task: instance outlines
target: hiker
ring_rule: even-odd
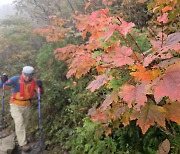
[[[15,124],[15,131],[17,138],[18,143],[21,148],[21,150],[26,152],[26,151],[30,150],[30,147],[27,142],[26,132],[26,128],[29,120],[30,108],[30,104],[31,100],[34,96],[34,91],[38,92],[38,88],[40,88],[40,93],[42,93],[43,92],[42,83],[40,80],[37,80],[33,77],[34,73],[34,68],[30,66],[25,66],[24,68],[23,66],[22,74],[18,76],[15,76],[11,77],[8,81],[8,76],[5,74],[1,75],[0,88],[2,88],[4,83],[4,85],[5,89],[12,88],[12,94],[10,100],[10,112]]]

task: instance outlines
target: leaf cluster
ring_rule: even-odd
[[[176,33],[168,36],[164,34],[167,20],[168,22],[167,13],[171,10],[166,10],[163,15],[158,17],[157,21],[161,27],[161,32],[154,40],[151,38],[149,43],[145,34],[141,36],[142,32],[131,28],[135,26],[132,22],[128,23],[121,18],[110,16],[109,9],[100,9],[89,14],[76,16],[76,27],[81,33],[84,40],[81,44],[70,44],[66,43],[57,47],[55,51],[55,57],[66,62],[68,67],[66,78],[74,77],[73,76],[81,80],[74,79],[66,80],[65,75],[61,76],[58,72],[66,72],[61,61],[58,65],[57,59],[44,55],[49,64],[44,66],[43,70],[48,70],[49,74],[44,75],[53,85],[48,84],[47,95],[51,95],[46,99],[50,102],[56,101],[55,105],[48,108],[57,111],[64,111],[59,116],[63,121],[54,120],[48,128],[53,131],[49,135],[53,138],[53,132],[57,132],[55,143],[58,139],[64,142],[69,141],[69,135],[76,136],[76,133],[79,133],[80,142],[77,142],[78,146],[76,148],[85,152],[99,152],[107,146],[105,137],[97,143],[103,146],[96,147],[93,138],[85,137],[87,127],[85,126],[77,132],[65,129],[61,127],[64,125],[68,127],[72,126],[77,127],[88,110],[80,112],[79,107],[88,107],[94,104],[99,104],[93,106],[88,113],[92,121],[101,123],[103,127],[106,136],[111,135],[113,129],[119,126],[113,122],[122,123],[124,127],[130,124],[130,129],[133,128],[131,121],[136,119],[136,123],[141,129],[143,134],[150,132],[150,137],[153,136],[153,133],[161,135],[162,131],[167,129],[166,121],[173,121],[179,124],[179,103],[179,86],[179,61],[177,57],[179,50],[179,43],[173,39],[180,35]],[[132,142],[124,141],[129,143],[122,148],[126,152],[136,151],[141,152],[154,153],[158,150],[158,146],[167,136],[163,133],[161,141],[156,138],[150,139],[148,143],[137,130],[135,131],[140,134],[139,145],[147,145],[141,149],[134,149],[132,145],[136,144],[133,139]],[[159,134],[158,130],[151,129],[157,126],[162,129]],[[114,140],[107,137],[109,142],[113,143],[113,147],[115,147]],[[86,144],[85,149],[80,145],[86,142],[91,142]],[[86,87],[93,93],[91,94],[84,90]],[[58,77],[65,82],[63,84],[55,77]],[[133,132],[127,135],[133,137]],[[58,96],[64,97],[61,101]],[[63,129],[62,133],[57,129]],[[50,68],[54,65],[53,71]],[[57,94],[62,92],[62,96]],[[115,151],[115,148],[109,150]],[[53,92],[49,91],[53,88]],[[66,105],[62,104],[66,101]],[[66,117],[70,117],[69,121]],[[63,92],[63,87],[66,92]],[[159,0],[157,4],[161,3]],[[174,9],[177,7],[174,5]]]

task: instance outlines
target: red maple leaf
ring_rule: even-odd
[[[180,63],[176,63],[178,64],[171,65],[166,71],[162,78],[162,79],[159,84],[155,86],[154,91],[154,95],[156,102],[159,102],[164,96],[168,96],[169,97],[171,101],[175,101],[176,100],[180,101]]]
[[[165,60],[156,65],[154,68],[167,68],[167,67],[176,63],[180,63],[180,59],[177,57],[173,57],[173,58]]]
[[[86,89],[90,89],[92,91],[90,92],[94,92],[97,88],[98,89],[106,83],[107,83],[108,79],[109,80],[107,76],[104,74],[102,75],[100,75],[95,77],[96,79],[90,83]]]
[[[106,37],[105,41],[107,41],[113,34],[116,29],[117,25],[113,24],[111,24],[108,28],[108,30],[106,34],[105,35],[105,39]]]
[[[157,18],[158,23],[159,22],[166,23],[168,22],[168,16],[167,18],[168,14],[169,13],[163,13],[162,15]]]
[[[180,42],[179,44],[180,38],[180,33],[178,32],[176,33],[175,33],[168,35],[168,36],[164,42],[164,44],[162,44],[162,41],[159,41],[151,40],[151,45],[152,43],[153,49],[157,52],[154,52],[145,57],[143,61],[143,66],[145,66],[145,67],[149,65],[153,60],[158,59],[168,59],[172,57],[174,53],[179,52],[180,52]]]
[[[135,24],[131,22],[129,23],[125,21],[124,20],[119,18],[120,22],[121,20],[121,25],[119,26],[117,26],[116,30],[117,28],[117,32],[118,31],[125,36],[126,36],[128,32],[129,32],[131,28],[135,26]]]
[[[168,45],[166,46],[170,45],[174,45],[180,42],[180,32],[175,32],[177,33],[173,33],[169,35],[168,36],[166,40],[165,45]]]
[[[143,63],[144,68],[145,67],[149,65],[153,60],[159,59],[164,60],[162,59],[167,59],[172,58],[172,54],[168,52],[169,53],[163,54],[159,53],[161,54],[156,54],[155,52],[151,54],[150,54],[146,57],[144,58]]]
[[[131,48],[124,46],[123,47],[119,48],[121,47],[116,48],[115,55],[113,57],[114,64],[117,66],[119,66],[119,67],[127,64],[130,65],[134,64],[134,59],[130,58],[129,55],[130,57],[133,52],[131,49]]]
[[[157,56],[154,52],[153,54],[149,54],[148,56],[144,58],[143,63],[144,68],[145,67],[149,65],[153,60],[158,59],[159,59],[159,55],[160,57],[159,53]],[[171,58],[172,57],[169,53],[168,55],[164,57],[164,59]]]
[[[159,38],[157,39],[163,40],[167,39],[167,34],[160,32],[159,32],[157,36]]]
[[[98,15],[100,11],[96,11],[92,12],[89,18],[89,23],[92,25],[96,24],[94,22],[94,21]]]
[[[122,92],[119,93],[120,97],[123,98],[124,101],[128,103],[128,107],[131,108],[132,106],[132,102],[134,101],[135,97],[135,87],[132,85],[124,85],[122,88]]]
[[[102,58],[103,62],[107,63],[111,63],[113,60],[113,58],[111,58],[115,55],[114,54],[113,52],[107,52],[109,53],[104,53],[102,54]]]

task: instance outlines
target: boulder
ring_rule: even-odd
[[[15,143],[14,138],[15,140],[15,134],[13,133],[11,134],[10,135],[3,138],[0,138],[0,154],[10,154],[11,152],[11,150],[12,152],[15,147]]]

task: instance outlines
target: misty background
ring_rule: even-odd
[[[2,19],[8,16],[15,15],[16,13],[14,4],[8,3],[10,4],[1,4],[0,7],[0,19]]]

